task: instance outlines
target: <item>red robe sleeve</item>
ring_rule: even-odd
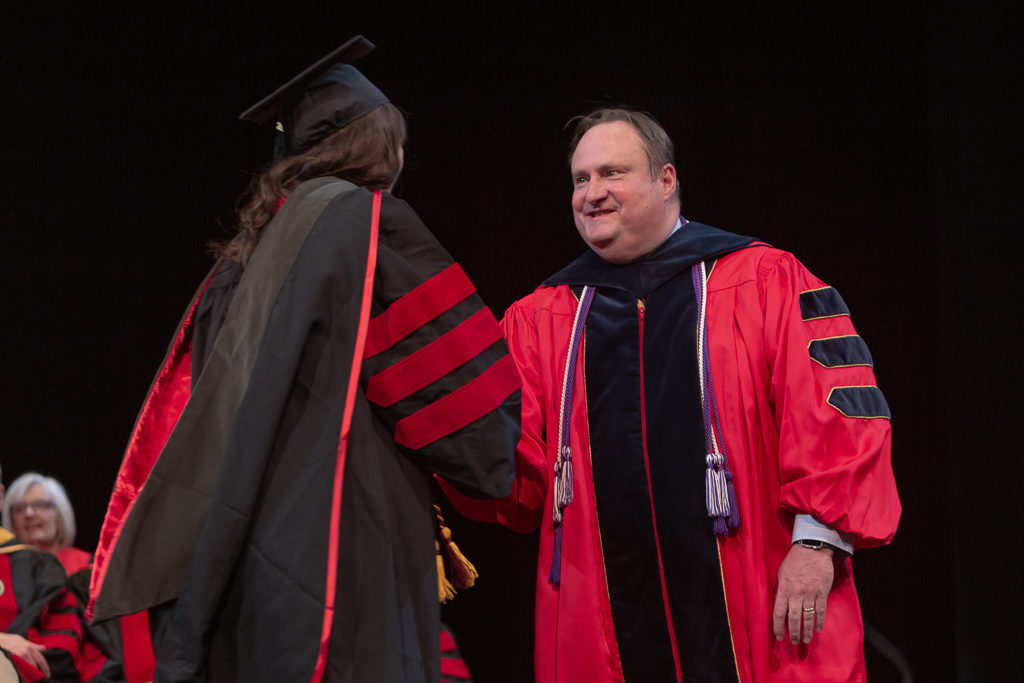
[[[765,351],[771,377],[770,392],[779,439],[780,505],[794,512],[809,514],[832,528],[853,535],[855,547],[871,547],[889,542],[895,533],[901,510],[891,466],[891,435],[889,410],[875,380],[870,353],[853,326],[849,312],[838,293],[809,272],[794,256],[785,252],[769,251],[758,266],[758,284],[765,321]]]

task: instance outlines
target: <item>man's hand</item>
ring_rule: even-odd
[[[18,634],[0,633],[0,647],[9,652],[22,658],[34,666],[43,673],[45,678],[50,678],[51,671],[43,655],[45,646],[31,642]]]
[[[810,643],[814,633],[822,630],[826,618],[827,597],[831,589],[834,577],[833,554],[831,549],[825,548],[817,550],[794,544],[778,570],[778,588],[773,611],[773,627],[775,638],[781,642],[787,626],[791,642],[795,645],[801,641],[801,630],[803,643]]]

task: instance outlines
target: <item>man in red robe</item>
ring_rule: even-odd
[[[577,120],[570,161],[576,226],[590,250],[510,308],[501,324],[523,380],[523,416],[513,492],[500,501],[476,501],[449,491],[462,513],[523,531],[541,528],[537,583],[535,667],[538,681],[864,681],[863,627],[849,559],[854,550],[890,542],[901,512],[891,468],[889,410],[873,376],[871,357],[840,295],[806,270],[789,252],[682,218],[671,140],[653,118],[627,109],[600,109]]]

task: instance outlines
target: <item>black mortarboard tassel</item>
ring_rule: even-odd
[[[282,134],[276,157],[281,158],[297,154],[308,149],[326,137],[387,102],[388,98],[350,63],[373,50],[374,45],[358,34],[306,69],[240,115],[241,119],[263,124],[275,119]]]

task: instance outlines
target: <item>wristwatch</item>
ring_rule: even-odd
[[[823,541],[815,539],[799,539],[793,543],[809,549],[820,550],[826,548],[832,549],[835,555],[837,549],[833,546]]]

